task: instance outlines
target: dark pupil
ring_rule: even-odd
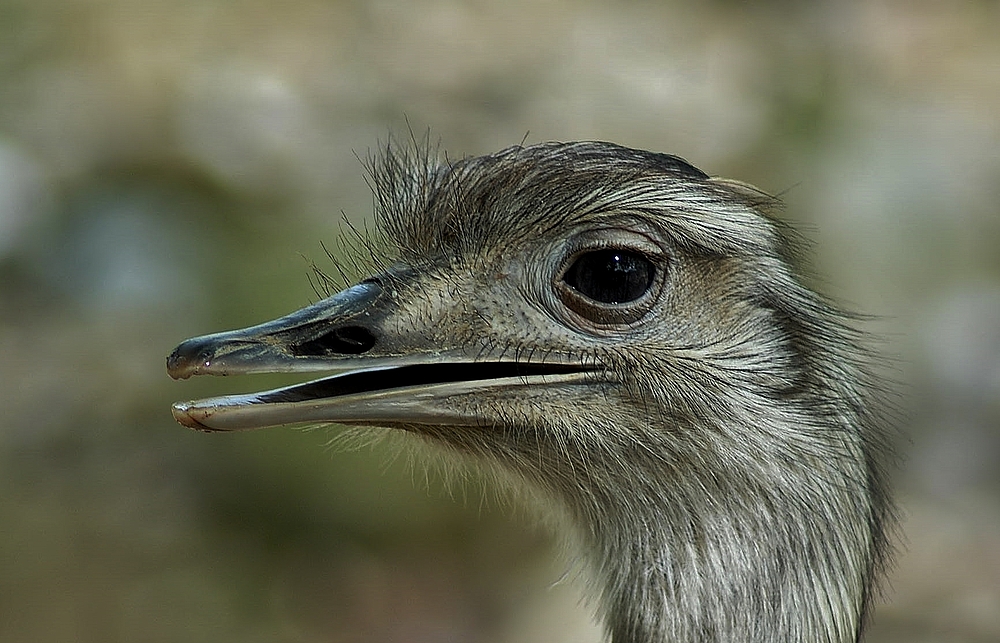
[[[586,253],[578,258],[565,274],[563,281],[582,294],[596,301],[609,304],[618,304],[633,301],[642,296],[652,284],[655,269],[652,263],[641,255],[623,250],[610,249]]]

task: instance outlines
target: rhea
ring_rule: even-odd
[[[169,375],[328,371],[329,377],[270,391],[180,403],[171,410],[179,423],[202,431],[229,431],[298,423],[333,423],[403,431],[494,472],[543,499],[583,553],[606,631],[613,643],[770,642],[857,642],[887,555],[892,506],[887,485],[887,424],[865,340],[852,318],[809,289],[792,267],[789,236],[770,213],[776,201],[746,184],[709,176],[678,157],[596,142],[516,146],[491,155],[438,163],[430,153],[390,146],[367,167],[375,204],[376,232],[384,251],[369,276],[355,285],[272,322],[183,341],[167,359]]]

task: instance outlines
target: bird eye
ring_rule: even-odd
[[[655,263],[648,254],[637,250],[620,248],[606,248],[586,251],[576,255],[554,283],[554,289],[563,305],[590,323],[585,325],[587,331],[632,324],[649,312],[656,299],[648,294],[662,284],[662,275],[658,273],[660,262]]]
[[[653,282],[655,274],[655,266],[645,257],[637,253],[620,249],[604,249],[585,253],[576,259],[563,276],[563,281],[576,291],[592,300],[605,304],[623,304],[637,300],[648,291]]]

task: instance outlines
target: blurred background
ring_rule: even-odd
[[[362,226],[371,209],[360,161],[388,135],[429,130],[451,157],[487,153],[522,141],[597,139],[681,155],[709,173],[740,178],[785,198],[785,217],[815,243],[806,267],[818,288],[851,308],[880,316],[872,324],[900,364],[898,378],[909,388],[906,460],[897,477],[904,517],[903,548],[868,637],[869,642],[1000,641],[1000,6],[997,2],[848,1],[810,2],[523,0],[459,2],[455,0],[0,0],[0,620],[0,640],[106,642],[597,642],[600,634],[548,536],[516,510],[504,509],[476,480],[450,488],[380,446],[347,452],[328,446],[334,430],[205,435],[182,429],[169,416],[171,401],[273,386],[268,377],[174,383],[164,374],[164,356],[184,337],[265,321],[314,300],[309,264],[332,268],[320,242],[335,249],[343,213]]]

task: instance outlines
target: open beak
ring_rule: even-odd
[[[398,328],[391,318],[399,312],[396,304],[378,281],[367,281],[278,319],[245,329],[197,337],[181,343],[167,359],[167,371],[175,380],[202,374],[221,375],[272,372],[305,372],[330,371],[338,374],[309,382],[263,392],[176,403],[171,407],[174,418],[185,427],[208,432],[242,430],[297,423],[334,423],[376,425],[416,424],[474,426],[486,421],[467,400],[471,397],[514,387],[571,386],[593,380],[595,367],[550,352],[541,360],[489,355],[483,351],[454,346],[419,345],[426,333],[411,333],[409,337],[395,336],[388,329]]]

